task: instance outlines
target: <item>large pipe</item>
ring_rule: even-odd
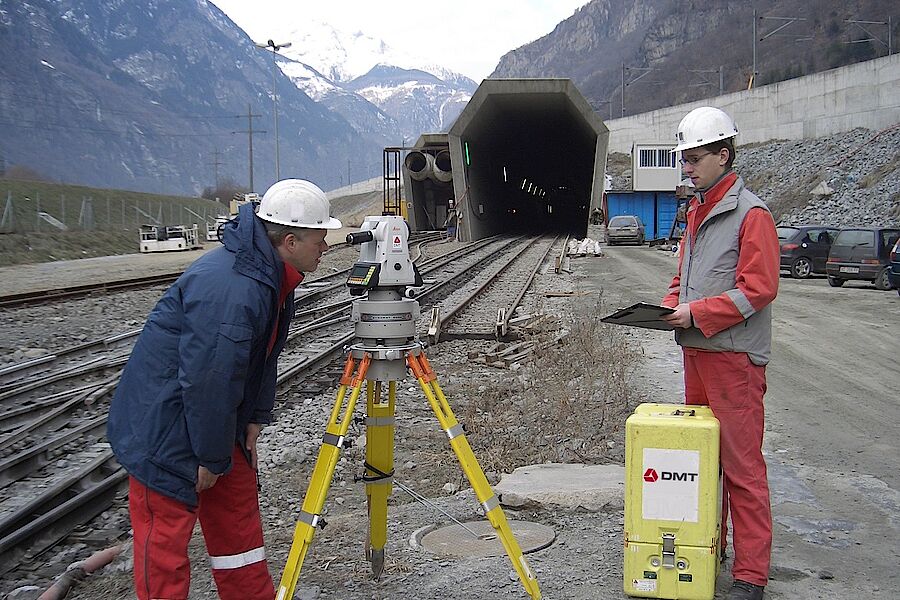
[[[433,172],[434,158],[432,155],[419,151],[412,151],[405,157],[404,164],[413,180],[418,181],[422,181],[428,178],[433,178]]]
[[[433,170],[433,175],[435,180],[446,183],[452,181],[452,168],[449,150],[441,150],[436,155],[434,159]]]
[[[62,600],[77,583],[83,580],[89,575],[109,564],[120,554],[123,548],[120,544],[97,552],[84,561],[72,565],[43,593],[39,596],[38,600]]]

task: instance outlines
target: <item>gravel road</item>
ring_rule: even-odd
[[[896,568],[900,547],[900,476],[898,470],[900,443],[896,434],[900,410],[898,404],[897,333],[900,329],[900,298],[895,291],[880,291],[865,283],[852,283],[842,288],[830,288],[822,275],[806,281],[783,277],[774,308],[773,355],[767,371],[765,451],[768,463],[775,529],[772,572],[767,597],[797,600],[866,598],[889,599],[900,597],[900,577]],[[622,306],[638,300],[659,301],[674,268],[674,257],[646,248],[619,247],[611,249],[593,278],[608,300],[620,298]],[[661,400],[676,400],[682,390],[679,357],[668,334],[641,333],[651,385]]]

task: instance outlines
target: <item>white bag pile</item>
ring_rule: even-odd
[[[584,240],[572,239],[568,242],[567,254],[570,256],[585,256],[589,255],[598,256],[603,256],[600,242],[586,237]]]

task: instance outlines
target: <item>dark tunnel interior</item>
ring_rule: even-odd
[[[472,224],[480,233],[477,237],[505,232],[558,232],[583,237],[586,233],[593,181],[597,134],[578,112],[564,93],[519,94],[490,94],[460,137],[467,173]]]

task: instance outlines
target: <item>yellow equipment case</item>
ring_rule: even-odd
[[[624,540],[624,591],[628,596],[676,600],[713,600],[720,561],[721,479],[719,463],[719,423],[708,407],[644,403],[626,421],[625,525]]]

